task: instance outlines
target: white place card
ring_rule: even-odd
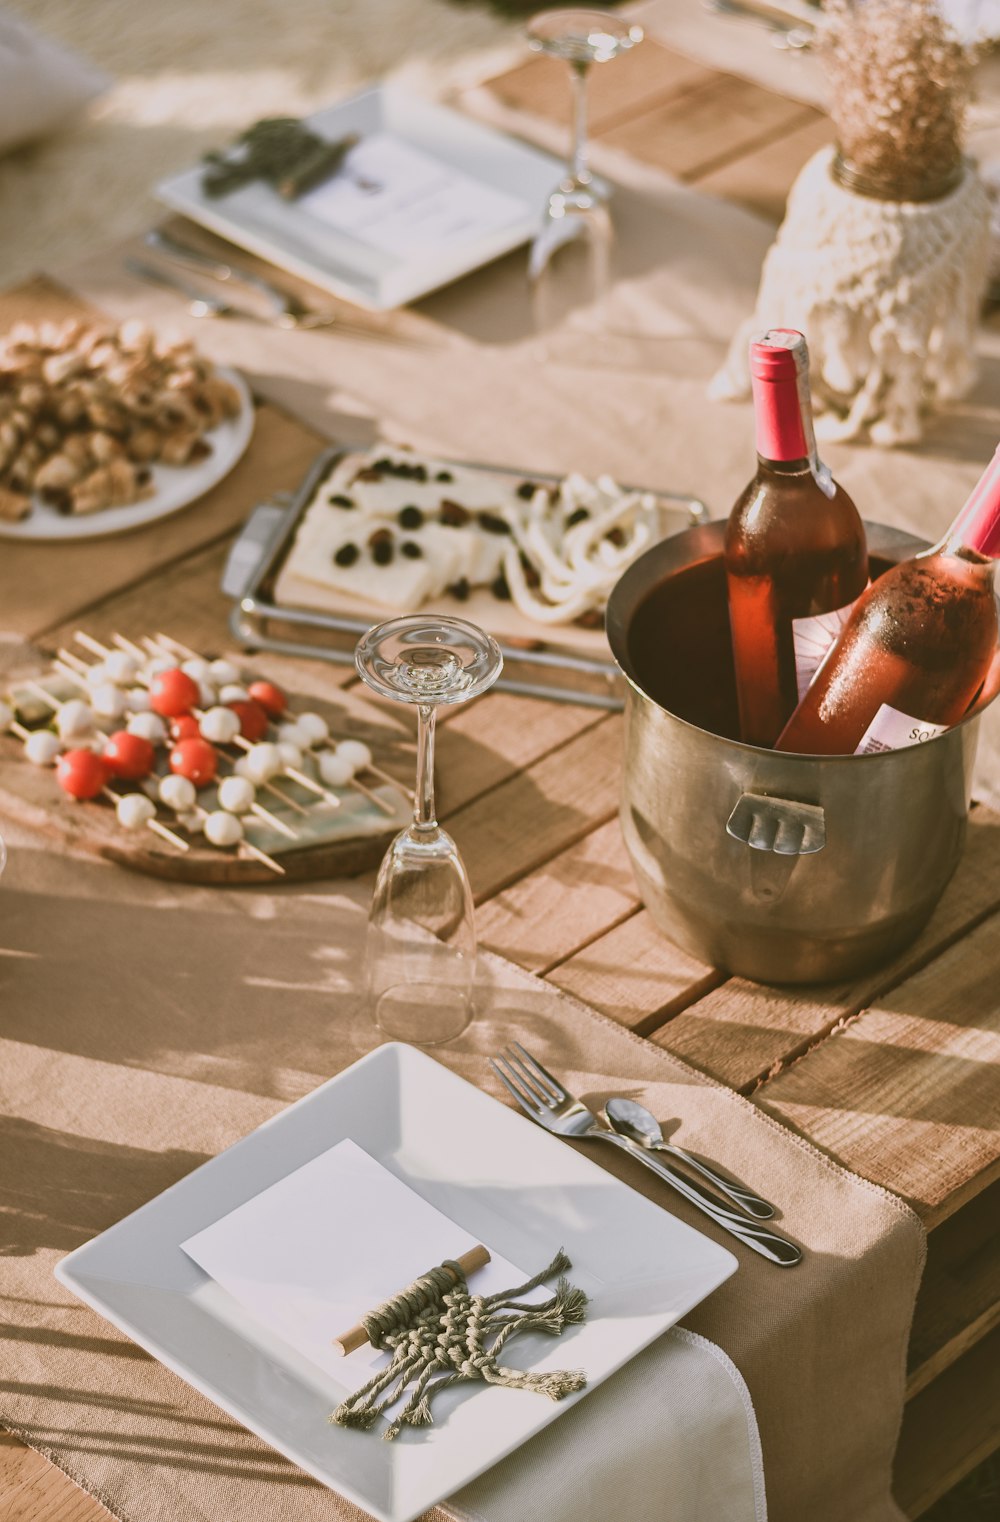
[[[528,209],[521,199],[477,180],[389,132],[377,132],[362,139],[346,156],[341,168],[333,178],[297,200],[296,208],[384,253],[400,258],[428,257],[497,232],[524,217]]]
[[[181,1244],[185,1252],[252,1315],[351,1391],[360,1387],[387,1358],[367,1345],[345,1358],[334,1351],[332,1340],[359,1322],[362,1316],[444,1259],[455,1258],[476,1244],[476,1239],[437,1210],[348,1138],[329,1149]],[[493,1261],[473,1275],[471,1288],[486,1295],[518,1285],[531,1275],[491,1251]]]

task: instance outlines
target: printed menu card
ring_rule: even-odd
[[[191,1258],[258,1320],[350,1390],[358,1389],[387,1358],[367,1345],[345,1358],[336,1353],[331,1341],[360,1321],[364,1314],[400,1291],[430,1268],[471,1248],[478,1240],[441,1213],[350,1139],[340,1142],[181,1244]],[[493,1260],[474,1274],[470,1284],[476,1293],[487,1295],[521,1283],[530,1274],[490,1250]]]

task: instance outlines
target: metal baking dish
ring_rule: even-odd
[[[321,453],[296,493],[279,495],[255,508],[231,549],[223,575],[222,591],[236,602],[229,623],[235,638],[246,648],[322,659],[351,666],[356,641],[372,624],[392,615],[384,608],[373,608],[370,616],[330,613],[278,603],[274,588],[306,508],[318,487],[346,454],[361,452],[369,446],[336,446]],[[608,649],[607,660],[568,650],[547,639],[520,643],[501,639],[505,665],[497,688],[516,693],[610,709],[622,708],[625,685]],[[708,521],[708,513],[702,501],[685,495],[659,491],[654,494],[662,503],[677,507],[679,530]],[[482,469],[553,485],[560,478],[533,471],[518,471],[472,462],[449,462],[465,468]]]

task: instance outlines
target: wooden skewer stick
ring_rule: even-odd
[[[283,765],[283,774],[287,776],[334,807],[341,807],[341,799],[315,782],[297,768]],[[254,747],[241,734],[234,737],[233,743],[247,753]]]
[[[157,819],[146,820],[146,827],[181,851],[188,852],[190,848],[188,842],[170,830]],[[109,787],[104,787],[101,794],[116,807],[122,795],[116,793]]]
[[[382,812],[390,816],[395,814],[395,809],[385,800],[372,790],[358,780],[356,776],[352,776],[349,785],[358,791],[378,808]]]
[[[285,875],[285,868],[278,862],[244,837],[237,843],[237,853],[248,855],[259,861],[277,875]],[[203,806],[196,804],[193,811],[203,820],[208,817],[208,813]]]
[[[157,645],[159,645],[162,653],[164,649],[174,654],[179,655],[187,659],[200,659],[197,652],[182,644],[171,637],[158,632],[154,637]]]
[[[106,658],[111,652],[110,647],[102,644],[84,631],[76,630],[73,636],[74,640],[102,659]]]
[[[346,1356],[369,1343],[369,1336],[363,1325],[357,1324],[332,1340],[332,1346],[340,1356]],[[477,1245],[454,1259],[466,1277],[490,1262],[491,1256],[487,1248],[482,1245]],[[447,1265],[442,1265],[456,1282],[457,1278]]]
[[[136,644],[120,634],[116,633],[112,635],[113,643],[121,650],[138,660],[142,661],[146,661],[146,652]]]
[[[54,663],[58,668],[59,662],[70,667],[78,675],[84,674],[92,669],[90,665],[72,652],[60,647],[57,652],[58,660]]]

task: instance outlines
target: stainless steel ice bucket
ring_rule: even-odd
[[[758,981],[780,983],[812,982],[852,975],[889,957],[918,935],[955,869],[963,846],[979,724],[978,713],[929,743],[866,757],[801,757],[739,743],[722,558],[724,523],[711,522],[662,541],[630,567],[611,594],[606,623],[612,652],[628,683],[621,823],[640,893],[658,929],[703,961]],[[926,546],[898,531],[867,524],[874,573]]]

